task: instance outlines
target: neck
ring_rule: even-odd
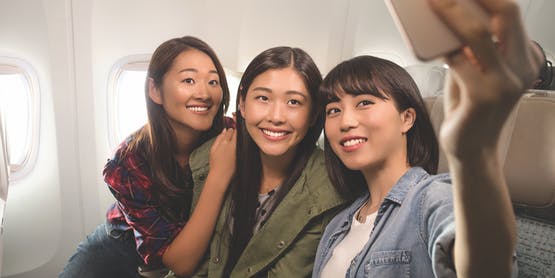
[[[262,178],[259,193],[263,194],[268,192],[274,189],[283,183],[287,176],[289,167],[292,162],[296,152],[292,151],[278,157],[274,156],[268,156],[262,153],[260,155],[262,170]]]
[[[190,129],[180,129],[174,127],[174,131],[176,136],[176,146],[177,148],[174,154],[174,157],[182,168],[189,164],[188,163],[189,156],[190,154],[196,146],[201,135],[201,132],[197,131],[194,131]]]
[[[381,203],[391,189],[395,184],[406,172],[410,168],[405,159],[395,162],[390,161],[385,163],[385,164],[362,170],[370,196],[369,204],[374,205]]]

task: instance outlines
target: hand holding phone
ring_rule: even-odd
[[[454,51],[462,47],[462,43],[451,30],[447,28],[437,15],[434,13],[426,0],[385,0],[387,6],[393,18],[405,41],[410,47],[417,58],[423,61],[427,61]],[[488,17],[484,10],[473,0],[458,0],[460,4],[465,6],[474,14],[473,18],[467,20],[478,20],[487,21]]]

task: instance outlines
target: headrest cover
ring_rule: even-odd
[[[523,97],[511,115],[502,131],[499,148],[499,154],[513,203],[517,205],[536,208],[555,207],[555,91],[531,91]],[[437,135],[443,118],[443,96],[424,98],[429,112],[431,120]],[[439,173],[448,171],[448,166],[444,154],[440,150],[440,159],[438,169]]]
[[[405,69],[409,73],[416,83],[422,96],[423,97],[427,97],[436,96],[441,94],[443,90],[445,77],[446,75],[446,70],[443,66],[427,64],[418,64],[409,66],[405,67]]]

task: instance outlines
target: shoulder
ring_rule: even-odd
[[[419,182],[418,186],[420,190],[419,198],[422,205],[426,207],[437,205],[441,203],[452,203],[452,190],[451,179],[449,174],[440,174],[438,175],[431,175]]]
[[[321,210],[324,211],[345,204],[348,200],[339,194],[330,181],[325,165],[324,154],[320,148],[316,147],[312,153],[310,158],[306,165],[301,178],[304,178],[304,184],[309,196],[315,204],[320,206]]]
[[[210,149],[216,139],[217,138],[212,138],[195,149],[191,154],[189,158],[189,164],[192,172],[196,172],[201,169],[207,167],[209,164]]]
[[[454,224],[453,211],[453,194],[450,176],[447,174],[432,175],[422,181],[418,184],[419,189],[415,198],[418,201],[413,204],[417,207],[419,222],[419,228],[421,235],[425,242],[435,242],[435,238],[451,230],[450,226]]]
[[[315,182],[317,181],[326,183],[331,185],[331,182],[328,177],[325,165],[325,160],[323,151],[319,147],[315,147],[303,171],[303,176],[304,174],[309,182]]]
[[[146,190],[150,187],[151,181],[150,168],[146,159],[135,150],[133,150],[128,147],[133,137],[130,136],[123,142],[119,146],[116,150],[112,158],[109,159],[106,164],[103,171],[104,179],[110,188],[114,193],[123,194],[131,189],[132,186],[134,191],[139,190],[142,188]]]

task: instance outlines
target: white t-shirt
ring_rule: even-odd
[[[330,278],[345,277],[347,271],[350,266],[351,262],[369,240],[370,234],[373,228],[377,212],[366,216],[365,223],[361,223],[356,219],[357,211],[353,217],[351,228],[341,242],[338,243],[334,249],[331,257],[324,267],[321,274],[321,278]]]

